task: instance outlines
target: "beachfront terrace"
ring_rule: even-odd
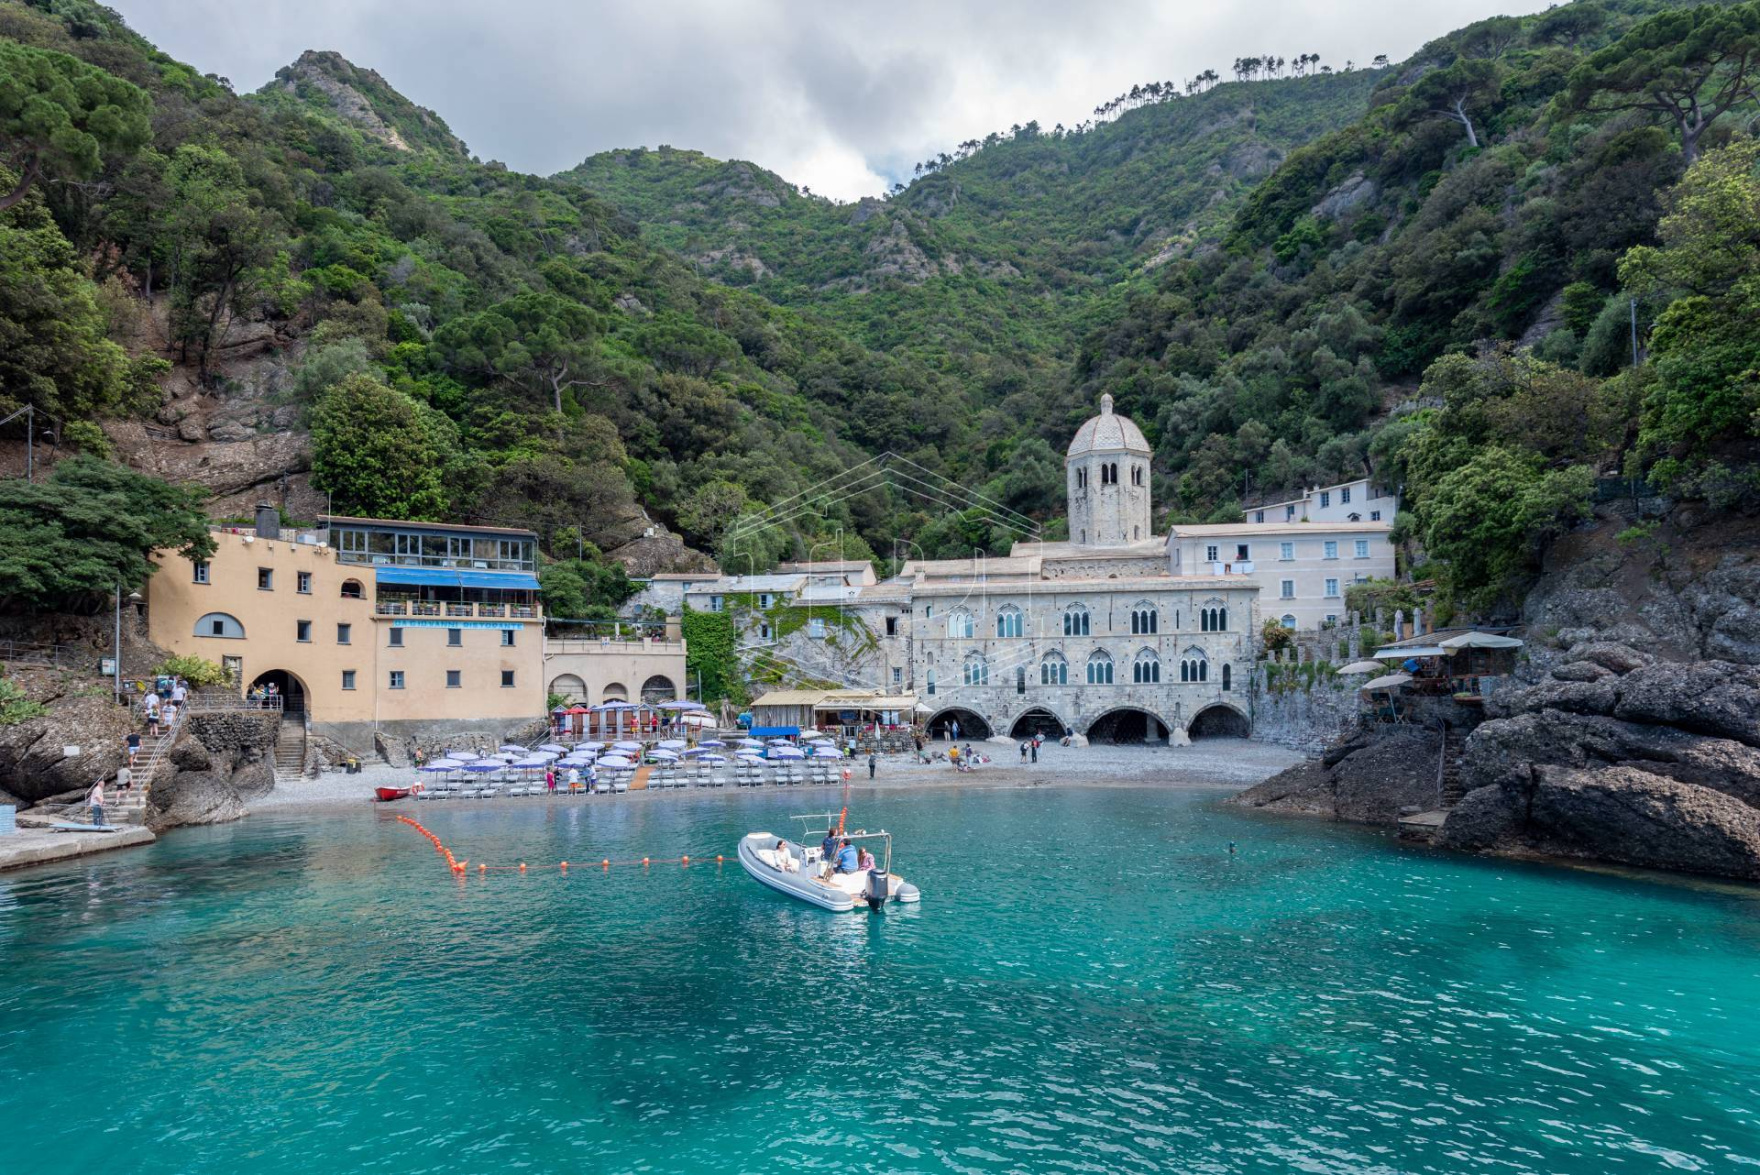
[[[380,598],[374,605],[374,615],[382,617],[457,618],[478,619],[538,619],[541,615],[541,608],[535,604],[523,603],[422,600],[405,598]]]

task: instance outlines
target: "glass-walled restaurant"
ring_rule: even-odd
[[[518,529],[437,524],[324,515],[319,520],[320,540],[331,545],[339,563],[372,566],[377,584],[375,610],[378,615],[443,618],[532,619],[539,617],[535,533]]]

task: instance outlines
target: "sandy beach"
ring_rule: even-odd
[[[883,789],[1108,786],[1220,787],[1245,788],[1303,760],[1301,753],[1270,744],[1234,739],[1214,739],[1183,747],[1101,746],[1066,748],[1052,744],[1042,747],[1038,764],[1021,765],[1018,751],[1000,745],[980,744],[995,761],[963,773],[942,762],[923,767],[908,756],[881,756],[874,780],[868,781],[865,758],[852,762],[852,784]],[[371,802],[375,786],[406,786],[417,779],[415,771],[368,764],[355,776],[337,770],[279,786],[271,793],[248,802],[255,813],[314,805],[331,806]],[[681,795],[722,794],[740,791],[730,781],[724,790],[698,788],[632,792],[615,796],[500,798],[490,801],[457,800],[446,803],[601,803],[666,802]],[[827,790],[804,785],[791,790]]]

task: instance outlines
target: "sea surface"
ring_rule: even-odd
[[[1477,860],[1414,849],[1362,829],[1237,813],[1203,790],[1091,789],[856,793],[852,821],[896,833],[896,868],[925,891],[920,907],[833,915],[789,901],[712,859],[752,829],[782,830],[825,797],[775,792],[536,804],[443,804],[266,814],[230,826],[173,832],[151,848],[0,878],[0,1171],[26,1173],[641,1171],[1132,1172],[1760,1172],[1760,891]],[[421,818],[471,870],[459,881],[425,839],[392,817],[400,809]],[[601,869],[581,863],[646,856],[672,863]],[[526,861],[528,872],[476,872]]]

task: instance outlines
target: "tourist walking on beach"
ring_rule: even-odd
[[[870,752],[867,762],[870,781],[875,778],[877,763],[877,756],[874,752]]]
[[[950,740],[956,743],[959,741],[960,733],[960,726],[956,719],[949,721]]]
[[[1027,762],[1028,757],[1030,740],[1026,740],[1020,746],[1020,756],[1023,763]]]
[[[546,768],[545,777],[547,792],[554,794],[556,787],[556,774],[553,768]]]
[[[96,781],[86,797],[91,813],[91,822],[94,827],[105,827],[105,822],[103,810],[104,798],[104,783],[101,778]]]

